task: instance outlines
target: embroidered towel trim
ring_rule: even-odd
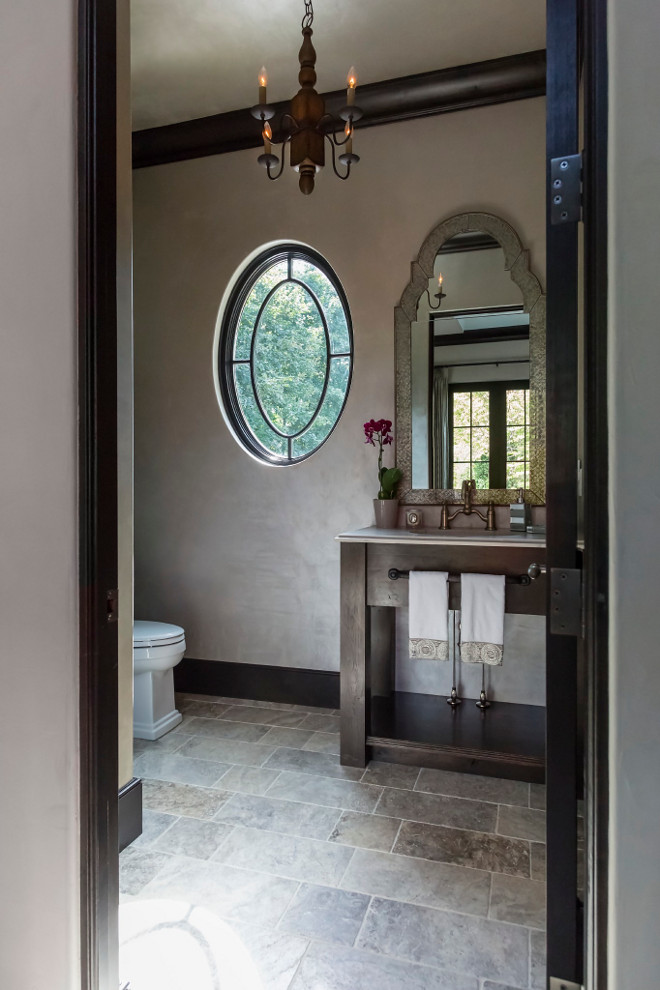
[[[501,665],[503,657],[504,612],[505,608],[505,579],[504,575],[462,574],[461,579],[461,642],[460,653],[462,661],[470,663],[484,663],[492,665]]]
[[[414,659],[435,660],[449,660],[448,629],[448,572],[433,572],[411,571],[409,575],[409,656]]]

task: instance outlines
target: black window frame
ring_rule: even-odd
[[[218,379],[224,412],[235,435],[244,448],[263,463],[285,466],[300,463],[313,455],[330,439],[342,416],[351,388],[354,360],[354,343],[351,316],[346,294],[334,269],[319,252],[304,245],[287,243],[272,246],[259,253],[243,270],[235,282],[223,312],[217,358]],[[300,284],[314,300],[322,319],[326,345],[326,364],[324,385],[315,411],[304,428],[294,435],[284,435],[273,425],[261,404],[255,382],[254,363],[255,331],[261,315],[268,301],[279,286],[287,283]],[[328,434],[313,450],[298,456],[292,455],[292,441],[307,431],[318,416],[327,392],[332,358],[349,357],[349,371],[343,403]],[[324,307],[309,286],[293,276],[292,267],[295,260],[311,263],[326,276],[339,297],[345,316],[349,342],[349,351],[334,352]],[[249,359],[235,359],[234,352],[236,334],[244,304],[257,281],[268,270],[281,261],[287,262],[287,279],[269,291],[262,303],[253,328]],[[279,455],[265,449],[255,438],[244,415],[235,385],[234,368],[236,364],[249,364],[254,395],[260,414],[273,434],[287,438],[287,456]]]
[[[451,468],[450,487],[453,487],[454,477],[454,464],[463,462],[455,462],[453,457],[454,445],[454,407],[453,398],[456,393],[477,392],[489,391],[489,480],[488,489],[497,490],[507,490],[507,464],[520,462],[508,462],[506,456],[506,391],[511,390],[530,389],[530,378],[501,381],[473,382],[453,383],[449,385],[449,427],[450,463]],[[529,459],[525,457],[525,463],[529,464]]]

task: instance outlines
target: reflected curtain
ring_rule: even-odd
[[[450,489],[451,455],[449,440],[449,368],[435,367],[433,378],[432,413],[432,488],[437,489]]]

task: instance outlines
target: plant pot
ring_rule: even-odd
[[[395,497],[394,499],[373,499],[376,528],[381,529],[393,529],[397,527],[399,503]]]

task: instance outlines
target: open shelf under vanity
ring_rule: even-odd
[[[388,697],[373,696],[371,700],[366,741],[373,759],[537,782],[543,782],[545,770],[545,709],[539,706],[495,702],[490,708],[483,712],[476,707],[474,700],[466,699],[456,708],[450,707],[443,696],[401,692],[394,692]]]
[[[341,764],[358,768],[372,759],[543,783],[545,776],[545,708],[540,705],[521,704],[495,700],[485,712],[467,697],[456,709],[447,704],[445,694],[427,694],[397,691],[394,633],[396,608],[408,606],[408,581],[392,579],[392,570],[446,570],[453,574],[474,572],[506,575],[506,612],[523,615],[545,615],[545,576],[530,583],[515,579],[527,574],[530,564],[545,564],[544,540],[504,533],[489,535],[474,532],[413,534],[402,530],[385,531],[372,528],[343,534],[338,538],[341,544]],[[449,581],[449,609],[460,608],[460,583]]]

